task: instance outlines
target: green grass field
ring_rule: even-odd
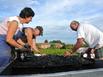
[[[59,49],[53,48],[49,48],[47,49],[43,49],[42,48],[41,53],[49,54],[58,55],[63,55],[65,51],[70,50],[68,49]]]
[[[66,47],[59,49],[60,48],[55,48],[55,44],[53,43],[50,44],[53,45],[49,48],[45,49],[40,49],[41,53],[46,54],[59,55],[63,55],[65,51],[71,51],[72,47],[73,49],[73,44],[68,44],[64,46]],[[40,45],[38,44],[37,44],[38,46]]]
[[[50,47],[52,48],[43,49],[39,50],[42,52],[40,53],[46,54],[59,55],[63,55],[65,51],[71,51],[73,47],[73,44],[69,44],[65,45],[65,47],[60,49],[58,48],[54,48],[54,46]],[[74,55],[78,55],[80,54],[76,52]],[[83,45],[83,47],[86,47],[86,45]]]

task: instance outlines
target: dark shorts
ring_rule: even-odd
[[[98,49],[96,51],[96,58],[103,58],[103,47]]]

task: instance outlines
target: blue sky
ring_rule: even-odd
[[[75,43],[76,41],[76,32],[73,32],[69,27],[69,23],[73,20],[77,20],[81,22],[91,23],[92,24],[98,28],[103,31],[103,0],[0,0],[0,20],[4,19],[6,17],[18,15],[21,9],[27,6],[27,7],[31,7],[35,12],[36,14],[31,23],[24,26],[30,26],[34,27],[38,25],[43,26],[44,30],[44,35],[41,37],[39,37],[37,38],[37,42],[42,42],[46,39],[50,41],[51,40],[61,40],[66,43]]]

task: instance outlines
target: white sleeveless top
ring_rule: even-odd
[[[14,17],[10,17],[6,19],[1,23],[0,24],[0,34],[2,35],[6,35],[8,30],[8,24],[7,26],[8,21],[11,21],[16,20],[18,23],[18,28],[16,32],[15,35],[18,31],[19,30],[20,30],[23,24],[21,24],[17,16],[12,16]]]

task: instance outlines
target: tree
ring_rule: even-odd
[[[54,41],[50,41],[50,43],[63,43],[59,40],[52,40]]]
[[[44,42],[44,43],[48,43],[48,42],[47,38]]]

